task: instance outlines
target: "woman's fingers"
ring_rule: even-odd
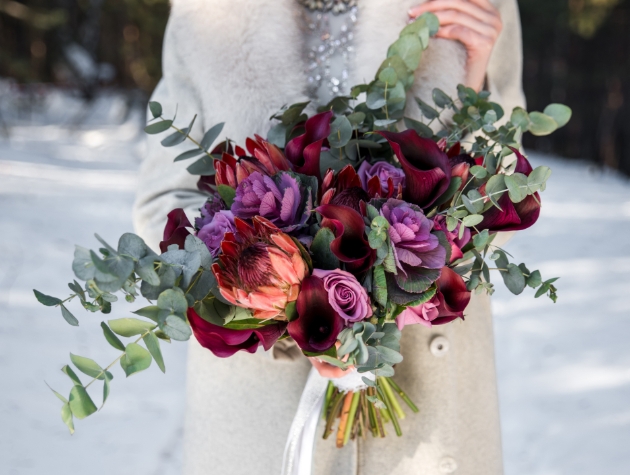
[[[310,362],[314,366],[321,376],[331,379],[337,379],[344,376],[349,373],[335,366],[329,364],[315,357],[309,357]]]
[[[475,32],[488,37],[496,39],[500,32],[494,27],[477,19],[470,15],[453,10],[447,10],[443,11],[436,11],[435,14],[439,20],[441,28],[450,25],[458,25],[466,27]]]
[[[494,39],[467,27],[457,24],[451,24],[440,28],[440,29],[436,35],[437,37],[459,41],[466,46],[467,50],[476,52],[487,51],[491,51],[494,44]]]
[[[453,23],[460,23],[481,33],[489,36],[498,35],[502,28],[500,16],[497,10],[486,0],[432,0],[413,8],[408,13],[413,19],[427,12],[431,12],[437,15],[441,25]]]

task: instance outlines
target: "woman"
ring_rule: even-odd
[[[453,95],[458,82],[480,90],[487,87],[507,111],[524,103],[521,87],[521,39],[516,0],[430,0],[327,0],[175,0],[164,40],[164,76],[153,96],[171,115],[177,106],[182,122],[198,114],[194,135],[218,122],[226,121],[225,135],[241,144],[256,132],[265,136],[269,117],[284,104],[298,102],[309,93],[321,104],[336,90],[372,79],[387,50],[407,21],[429,10],[437,15],[442,26],[421,61],[412,94],[428,100],[435,86]],[[314,456],[314,475],[360,475],[461,473],[468,475],[493,475],[502,473],[502,464],[489,297],[475,294],[466,313],[466,321],[429,329],[417,324],[405,330],[402,341],[404,362],[397,367],[397,379],[422,410],[402,421],[403,438],[363,439],[338,450],[331,441],[317,440]],[[269,353],[239,354],[222,361],[191,340],[189,354],[184,474],[279,475],[286,438],[311,364],[288,342]],[[149,138],[147,157],[142,166],[135,215],[137,231],[156,249],[168,210],[184,207],[193,215],[205,199],[195,191],[195,179],[178,163],[171,162],[177,151],[160,147],[158,139]],[[322,375],[337,375],[330,367],[314,362]],[[421,118],[416,106],[410,101],[408,116]],[[328,11],[312,11],[310,7],[333,8],[339,17]]]

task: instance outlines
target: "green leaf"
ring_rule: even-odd
[[[482,179],[486,177],[488,173],[486,169],[484,167],[477,165],[475,165],[469,169],[470,172],[475,178]]]
[[[416,97],[415,99],[419,107],[421,112],[424,117],[430,120],[432,120],[440,116],[439,115],[439,114],[437,110],[436,110],[421,99]]]
[[[390,46],[387,53],[387,57],[398,56],[402,59],[409,70],[414,71],[418,68],[423,50],[422,44],[419,37],[414,35],[403,35]]]
[[[58,399],[64,403],[67,403],[68,401],[65,397],[53,389],[46,383],[45,383]]]
[[[296,307],[296,301],[292,301],[287,304],[285,308],[285,313],[288,321],[290,322],[297,319],[298,315]]]
[[[527,279],[527,285],[533,288],[535,288],[542,284],[542,280],[540,271],[536,270],[532,272],[531,272],[528,278]]]
[[[188,303],[182,291],[181,290],[167,289],[160,294],[157,301],[157,306],[161,309],[168,310],[172,313],[179,313],[183,314],[187,311],[188,307]]]
[[[513,294],[517,295],[521,293],[524,289],[526,285],[525,277],[523,275],[520,269],[516,264],[511,263],[507,265],[507,271],[500,271],[506,286]]]
[[[100,380],[104,379],[103,371],[101,367],[93,360],[88,358],[76,355],[70,353],[70,358],[73,364],[82,372],[87,375]]]
[[[529,131],[536,136],[543,136],[548,135],[555,131],[559,127],[555,120],[551,117],[545,114],[538,112],[530,112],[529,117],[531,122],[529,127]]]
[[[425,124],[419,121],[406,117],[404,119],[405,128],[414,130],[420,136],[424,138],[433,138],[433,133],[432,129]]]
[[[465,227],[471,227],[475,226],[483,221],[483,216],[478,214],[472,214],[463,218],[462,223]]]
[[[151,353],[137,343],[131,343],[127,345],[125,354],[120,361],[122,367],[127,377],[135,373],[145,370],[150,367],[152,360]]]
[[[572,110],[566,105],[555,103],[549,105],[544,109],[543,113],[548,116],[552,118],[556,123],[558,128],[565,126],[569,121],[572,115]]]
[[[227,185],[221,184],[217,186],[217,190],[219,194],[225,203],[228,208],[231,208],[236,194],[236,190]]]
[[[533,193],[537,191],[544,191],[546,186],[546,182],[549,178],[551,176],[552,172],[550,168],[545,166],[539,166],[534,169],[527,178],[527,183],[530,193]]]
[[[452,199],[452,198],[459,189],[462,183],[461,177],[453,177],[447,189],[433,204],[433,206],[439,206],[447,202]]]
[[[378,78],[380,81],[386,83],[388,87],[397,84],[398,78],[394,69],[390,67],[387,67],[380,71]]]
[[[505,185],[505,175],[501,174],[491,176],[486,185],[485,193],[488,197],[495,206],[501,210],[500,206],[498,204],[498,200],[507,189]]]
[[[186,341],[191,337],[192,333],[190,326],[181,318],[175,315],[168,315],[162,324],[161,328],[168,336],[174,340],[181,341]]]
[[[61,304],[62,300],[58,298],[46,295],[34,289],[33,290],[33,291],[37,300],[41,303],[46,306],[55,306]]]
[[[96,270],[92,261],[89,250],[80,246],[75,246],[74,259],[72,265],[73,272],[80,279],[86,281],[94,278]]]
[[[398,352],[385,346],[379,346],[381,345],[375,347],[380,356],[382,360],[389,364],[395,364],[399,363],[403,361],[402,355]]]
[[[66,365],[60,370],[64,373],[72,380],[75,385],[83,386],[82,385],[82,383],[79,378],[70,366]]]
[[[330,125],[331,129],[328,139],[331,147],[336,148],[344,147],[352,137],[353,127],[347,117],[342,115],[337,117]]]
[[[340,267],[338,258],[332,253],[330,246],[335,237],[332,231],[327,228],[321,228],[314,237],[310,250],[317,268],[325,270],[333,270]]]
[[[156,118],[160,117],[162,114],[162,107],[160,103],[155,101],[150,101],[148,105],[149,105],[149,109],[153,117]]]
[[[223,122],[215,125],[206,132],[203,137],[200,143],[204,150],[209,151],[211,146],[221,133],[225,124]]]
[[[103,389],[103,398],[102,407],[105,403],[110,393],[110,385],[112,378],[113,380],[113,376],[109,371],[105,371],[105,375]]]
[[[516,127],[520,127],[522,131],[528,131],[530,123],[529,116],[526,110],[520,107],[515,107],[511,115],[510,122]]]
[[[70,409],[73,415],[79,419],[83,419],[97,411],[97,408],[84,387],[75,385],[70,391],[69,404]]]
[[[236,315],[236,307],[222,302],[216,298],[212,297],[195,303],[194,308],[197,314],[206,321],[215,325],[222,326],[234,319]]]
[[[484,206],[483,201],[474,201],[465,195],[462,195],[461,198],[463,202],[465,207],[469,212],[473,214],[480,213],[483,209]]]
[[[375,266],[373,273],[373,295],[375,299],[381,306],[385,307],[387,304],[387,280],[386,282],[384,267],[382,266]]]
[[[362,112],[355,112],[353,113],[348,115],[347,117],[350,122],[353,126],[354,127],[358,126],[363,123],[366,117],[366,114]]]
[[[75,316],[64,306],[66,305],[61,304],[60,306],[62,315],[64,319],[65,319],[67,323],[73,326],[78,326],[79,322]]]
[[[176,162],[186,160],[192,158],[201,154],[204,153],[204,150],[197,148],[196,149],[192,149],[184,152],[178,155],[174,160],[174,162]]]
[[[158,122],[146,126],[144,129],[145,133],[153,135],[161,133],[169,129],[174,121],[171,120],[166,120]]]
[[[445,92],[438,88],[434,88],[432,93],[432,97],[435,104],[439,107],[444,108],[450,106],[454,102]]]
[[[484,249],[490,240],[489,230],[485,229],[473,237],[473,244],[477,250],[479,250]]]
[[[165,366],[158,339],[154,333],[150,332],[143,337],[143,340],[148,350],[158,366],[163,373],[165,373]]]
[[[162,147],[171,147],[175,146],[184,142],[186,138],[188,133],[188,129],[183,129],[183,130],[175,132],[165,138],[161,142]]]
[[[110,328],[117,334],[124,337],[130,337],[142,334],[150,330],[152,330],[157,326],[153,323],[133,318],[121,318],[108,321]]]
[[[155,305],[144,307],[133,312],[131,312],[135,314],[152,320],[157,323],[159,319],[158,318],[160,308]]]
[[[215,175],[214,162],[214,158],[204,155],[190,165],[186,169],[190,174],[195,175],[202,175],[206,176],[211,175]]]
[[[528,178],[523,174],[519,173],[515,173],[512,175],[506,175],[504,180],[508,190],[510,199],[514,203],[518,203],[522,201],[527,197],[528,185]]]
[[[125,346],[121,341],[113,332],[107,325],[105,322],[101,322],[101,327],[103,331],[105,338],[110,345],[116,349],[121,351],[125,351]]]
[[[62,406],[61,411],[61,417],[63,422],[65,423],[69,430],[71,435],[73,434],[75,430],[73,420],[72,412],[69,403],[66,403]]]

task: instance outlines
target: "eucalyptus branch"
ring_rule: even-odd
[[[188,139],[207,155],[208,157],[213,158],[212,154],[202,147],[201,144],[190,136],[189,133],[185,133],[179,128],[172,124],[171,123],[170,127],[182,135],[184,135],[186,139]],[[165,120],[162,116],[159,116],[160,119]]]
[[[118,362],[126,355],[126,352],[122,352],[120,356],[115,359],[112,363],[105,368],[93,379],[85,386],[85,390],[93,383],[101,377]],[[152,331],[148,330],[139,337],[132,343],[136,344]]]

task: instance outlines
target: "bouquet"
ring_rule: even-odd
[[[555,279],[543,280],[539,271],[528,269],[493,242],[499,232],[525,230],[537,221],[550,168],[543,166],[533,168],[519,150],[519,140],[524,131],[543,136],[568,123],[572,111],[564,105],[551,104],[541,113],[515,108],[508,118],[500,105],[489,101],[489,93],[459,86],[455,98],[435,88],[432,105],[416,97],[423,122],[406,117],[407,95],[423,52],[438,29],[437,17],[427,13],[404,28],[371,82],[353,87],[349,96],[339,96],[315,113],[307,114],[307,102],[285,106],[276,114],[266,139],[256,135],[241,147],[227,139],[217,144],[224,124],[211,127],[199,141],[190,135],[195,118],[184,128],[177,127],[156,101],[148,105],[153,118],[144,130],[151,135],[174,131],[160,142],[167,148],[188,141],[195,146],[176,157],[175,162],[198,157],[187,170],[198,177],[198,187],[208,198],[192,224],[181,209],[170,211],[158,254],[134,233],[123,234],[115,248],[96,235],[102,247],[93,251],[77,245],[72,266],[76,279],[67,285],[73,293],[64,300],[34,291],[41,304],[58,307],[69,325],[80,324],[68,307],[73,299],[88,311],[108,314],[120,295],[133,304],[140,295],[151,304],[134,310],[135,317],[101,321],[104,337],[119,355],[106,367],[86,357],[69,355],[76,370],[92,378],[86,385],[68,364],[61,369],[73,383],[68,398],[55,391],[62,404],[61,417],[72,433],[75,419],[83,419],[98,410],[87,389],[97,380],[103,382],[103,404],[109,396],[113,366],[119,363],[127,377],[149,368],[153,361],[165,372],[159,341],[187,341],[192,335],[217,357],[228,357],[239,351],[270,350],[277,341],[291,338],[303,353],[353,373],[358,382],[351,389],[329,382],[321,414],[326,420],[324,439],[335,432],[338,447],[358,436],[384,437],[388,422],[400,436],[399,419],[404,418],[403,404],[415,413],[419,410],[393,378],[396,364],[404,364],[400,349],[401,333],[408,324],[441,325],[463,318],[472,293],[493,292],[492,274],[495,270],[510,291],[519,295],[528,286],[556,301]]]

